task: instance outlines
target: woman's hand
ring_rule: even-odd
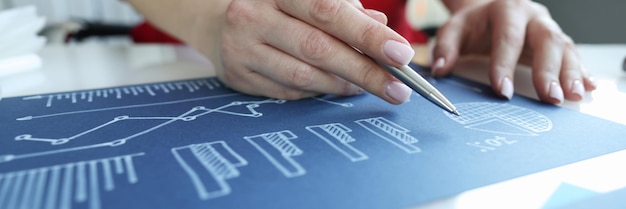
[[[370,57],[394,66],[401,66],[409,63],[415,53],[405,39],[386,26],[386,16],[381,12],[364,9],[359,1],[315,0],[233,0],[226,10],[224,20],[219,31],[216,51],[219,55],[218,70],[218,77],[232,88],[248,94],[287,99],[297,99],[327,93],[342,95],[353,95],[368,91],[391,103],[397,104],[407,101],[412,91],[376,64]]]
[[[493,0],[470,5],[466,5],[453,12],[450,20],[439,29],[434,53],[433,74],[438,77],[449,73],[460,55],[473,54],[484,54],[490,56],[490,79],[493,90],[502,96],[510,99],[513,94],[513,80],[514,70],[518,62],[532,66],[533,83],[540,99],[546,103],[559,104],[565,99],[577,101],[582,99],[585,92],[596,88],[594,81],[590,77],[581,61],[573,42],[560,28],[544,6],[528,0]]]

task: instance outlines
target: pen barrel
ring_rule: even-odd
[[[454,105],[433,86],[429,82],[408,66],[403,66],[399,69],[394,67],[383,65],[390,73],[400,80],[419,94],[434,104],[447,111],[454,114],[458,114]]]

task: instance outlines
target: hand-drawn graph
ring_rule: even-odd
[[[33,141],[50,143],[52,145],[58,145],[65,144],[89,134],[112,126],[121,122],[140,121],[165,121],[156,125],[107,142],[75,147],[33,153],[21,154],[8,154],[0,156],[0,163],[21,159],[89,149],[103,147],[110,147],[123,145],[128,141],[161,128],[172,123],[179,121],[187,122],[212,113],[218,113],[246,117],[260,117],[264,114],[255,110],[263,104],[281,104],[286,102],[285,100],[267,99],[256,101],[233,101],[228,104],[213,108],[208,108],[204,106],[197,106],[182,114],[177,116],[136,116],[122,115],[115,117],[111,120],[71,136],[58,138],[40,137],[29,134],[23,134],[15,137],[15,141]],[[86,98],[88,102],[92,102],[91,96],[96,96],[106,98],[121,98],[122,93],[127,94],[136,95],[140,93],[156,94],[154,90],[160,90],[166,93],[176,90],[187,90],[191,92],[198,90],[202,86],[211,89],[222,87],[216,79],[203,79],[198,80],[142,85],[144,86],[125,87],[69,93],[56,94],[45,96],[35,96],[22,98],[25,100],[31,100],[48,98],[47,106],[51,106],[53,100],[71,99],[73,103],[77,102],[76,95],[80,95],[80,99]],[[146,104],[133,105],[56,113],[44,115],[26,116],[15,119],[18,121],[25,121],[76,114],[83,114],[95,112],[148,107],[154,106],[168,105],[214,99],[240,95],[235,93],[226,94],[211,96]],[[319,97],[315,97],[317,101],[344,107],[352,107],[353,103],[343,103],[335,102]],[[105,92],[120,92],[115,97],[107,96],[111,94]]]
[[[463,114],[459,116],[446,113],[449,118],[469,129],[492,133],[514,135],[519,135],[536,136],[540,133],[552,130],[552,121],[545,116],[532,110],[504,103],[472,102],[469,103],[454,104]]]
[[[244,138],[260,152],[281,172],[288,178],[304,175],[306,172],[299,163],[294,160],[293,157],[302,155],[303,151],[290,141],[298,137],[289,130],[282,131],[270,133],[266,133],[253,136],[245,136]]]
[[[345,156],[353,162],[364,160],[368,159],[368,156],[363,153],[349,144],[357,140],[348,134],[352,130],[342,124],[338,123],[332,123],[330,124],[318,125],[312,126],[308,126],[305,128],[314,134],[324,141],[333,148]]]
[[[231,193],[231,189],[226,180],[239,177],[240,173],[237,167],[245,166],[249,163],[234,151],[223,141],[209,142],[211,143],[194,144],[186,146],[173,148],[171,151],[178,162],[183,169],[189,176],[197,192],[200,199],[211,199],[227,195]]]
[[[421,152],[421,149],[415,145],[419,140],[408,134],[409,130],[397,124],[382,117],[377,117],[375,118],[363,119],[355,121],[355,122],[371,132],[410,154],[417,153]]]
[[[80,203],[88,201],[88,208],[95,209],[101,208],[100,193],[100,182],[104,182],[104,191],[112,191],[115,189],[114,174],[120,175],[126,173],[129,184],[135,184],[138,180],[132,159],[138,156],[144,155],[144,153],[133,154],[87,161],[82,161],[58,165],[5,173],[0,173],[0,208],[20,208],[71,209],[73,202]]]
[[[21,159],[61,153],[103,147],[111,147],[123,145],[128,141],[156,130],[174,122],[181,121],[185,122],[192,121],[200,117],[213,113],[219,113],[245,117],[261,117],[263,114],[255,110],[261,105],[270,103],[277,104],[283,104],[285,100],[266,99],[259,101],[235,101],[225,105],[212,109],[201,106],[195,107],[188,111],[180,115],[174,117],[160,116],[138,116],[134,117],[128,116],[118,116],[107,122],[69,137],[59,138],[51,138],[35,137],[30,134],[25,134],[15,137],[15,140],[19,141],[23,140],[32,141],[46,142],[52,145],[57,145],[64,144],[77,139],[87,134],[123,121],[144,121],[148,120],[157,121],[166,121],[156,125],[129,135],[125,137],[105,142],[83,146],[54,150],[16,155],[9,154],[9,155],[0,156],[0,163]],[[245,112],[229,111],[229,107],[245,106]]]

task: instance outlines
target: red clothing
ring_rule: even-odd
[[[413,29],[409,24],[406,15],[406,0],[361,0],[361,2],[365,8],[378,10],[386,14],[388,18],[388,26],[393,29],[408,40],[411,43],[426,43],[428,40],[428,36],[416,29]]]
[[[365,8],[378,10],[384,13],[388,16],[388,26],[392,28],[412,43],[423,43],[427,42],[428,38],[426,34],[414,29],[410,26],[406,17],[406,0],[360,0]],[[132,39],[137,43],[171,43],[180,44],[181,42],[157,29],[147,22],[144,22],[134,28],[131,34]]]

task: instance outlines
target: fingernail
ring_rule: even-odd
[[[354,95],[360,95],[365,93],[365,90],[363,88],[357,87],[357,88],[354,93]]]
[[[392,81],[387,85],[386,90],[386,94],[393,99],[399,102],[400,103],[404,103],[408,101],[411,95],[412,91],[409,87],[402,83],[398,81]]]
[[[510,100],[512,97],[514,92],[514,88],[512,83],[510,79],[507,77],[503,77],[501,80],[501,95],[505,97]]]
[[[571,92],[576,95],[580,97],[580,98],[584,98],[583,97],[585,90],[584,86],[580,80],[574,80],[571,85]]]
[[[386,55],[393,60],[403,65],[405,65],[409,64],[411,60],[412,60],[415,53],[413,49],[409,46],[400,42],[392,40],[387,40],[383,46],[383,50]]]
[[[556,104],[560,104],[563,100],[563,91],[561,87],[557,82],[553,81],[550,83],[549,96],[549,97],[555,100],[557,100]]]
[[[590,83],[594,89],[597,88],[597,79],[595,77],[591,76],[589,76],[588,79],[590,82]]]
[[[431,74],[434,75],[435,75],[438,70],[444,67],[445,63],[445,58],[441,57],[437,59],[436,60],[433,64],[431,70]]]

